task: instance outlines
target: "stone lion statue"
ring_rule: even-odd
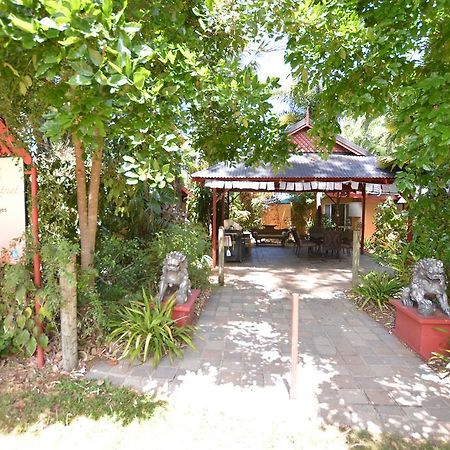
[[[158,300],[162,301],[167,298],[176,293],[176,304],[183,304],[187,301],[190,291],[191,286],[188,274],[187,265],[187,258],[182,252],[171,252],[166,255],[164,260],[162,273],[159,286]]]
[[[418,313],[424,316],[429,316],[433,314],[436,308],[433,302],[434,299],[446,315],[450,316],[450,309],[447,296],[444,265],[442,261],[430,258],[420,260],[414,265],[412,273],[412,280],[410,286],[404,289],[402,295],[402,303],[406,306],[411,307],[416,302],[418,306]]]

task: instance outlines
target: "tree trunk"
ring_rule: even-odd
[[[78,364],[77,326],[77,294],[76,271],[75,262],[77,258],[73,255],[68,264],[64,267],[60,268],[60,273],[59,282],[62,299],[61,310],[61,332],[62,354],[62,365],[64,370],[69,372],[77,368]]]
[[[100,142],[98,148],[92,158],[89,188],[89,197],[88,194],[86,171],[83,158],[83,150],[81,141],[73,134],[72,139],[75,150],[76,173],[77,193],[77,203],[79,220],[81,255],[81,270],[93,268],[98,216],[99,190],[100,185],[102,158],[102,146]]]

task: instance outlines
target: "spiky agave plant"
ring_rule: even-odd
[[[157,366],[166,353],[171,361],[176,357],[182,357],[183,353],[182,347],[186,345],[195,349],[192,338],[195,327],[191,326],[178,327],[175,321],[170,317],[175,301],[174,297],[164,302],[159,302],[152,296],[146,294],[143,289],[142,300],[134,301],[118,310],[117,317],[111,324],[110,339],[118,345],[121,359],[128,357],[133,361],[137,358],[144,362],[151,356],[153,357],[153,366]]]

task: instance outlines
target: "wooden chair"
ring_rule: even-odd
[[[301,247],[302,248],[307,248],[308,250],[308,254],[310,254],[313,248],[317,246],[317,244],[309,240],[302,240],[299,235],[295,227],[290,230],[292,235],[294,239],[294,252],[296,256],[300,256]]]
[[[342,242],[341,247],[343,251],[344,252],[345,252],[349,255],[352,250],[353,246],[353,231],[351,230],[345,230],[343,233],[342,238]]]
[[[342,233],[337,230],[325,230],[323,241],[321,245],[321,249],[327,253],[330,250],[331,254],[336,253],[336,256],[339,258],[342,245]]]
[[[294,240],[294,253],[297,255],[295,256],[299,256],[300,248],[301,244],[300,237],[295,227],[294,227],[290,229],[291,234]]]

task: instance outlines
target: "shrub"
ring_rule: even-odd
[[[360,307],[364,307],[370,303],[377,307],[381,310],[385,307],[389,300],[399,293],[402,287],[402,283],[396,278],[391,276],[384,272],[369,272],[367,275],[363,276],[360,285],[354,289],[354,293],[364,299],[364,300]]]
[[[99,243],[96,258],[96,267],[98,271],[98,280],[97,285],[99,293],[103,301],[113,303],[121,299],[131,293],[140,292],[143,287],[152,289],[156,285],[158,276],[157,271],[146,244],[138,239],[125,239],[112,235],[103,237]]]
[[[209,283],[210,266],[207,260],[204,256],[210,254],[210,245],[209,238],[204,229],[201,225],[192,223],[184,223],[180,224],[171,224],[164,230],[157,233],[155,237],[149,244],[149,249],[150,257],[154,264],[154,269],[158,273],[157,280],[161,273],[163,261],[167,253],[174,251],[179,251],[186,255],[188,260],[188,271],[192,286],[198,288],[207,287]]]
[[[40,335],[34,318],[32,297],[31,293],[35,290],[29,270],[24,265],[18,264],[16,265],[6,265],[0,268],[0,355],[16,353],[28,356],[32,356],[35,351],[38,343],[46,347],[48,338],[44,335]]]
[[[153,297],[148,298],[143,289],[143,298],[119,309],[116,320],[112,321],[110,339],[120,346],[121,358],[130,357],[131,361],[137,358],[145,362],[151,354],[154,366],[158,365],[162,357],[167,354],[171,361],[176,357],[182,357],[182,346],[187,345],[195,349],[192,340],[192,334],[195,328],[191,326],[178,327],[171,317],[171,313],[175,302],[174,298],[162,303],[157,301]]]

